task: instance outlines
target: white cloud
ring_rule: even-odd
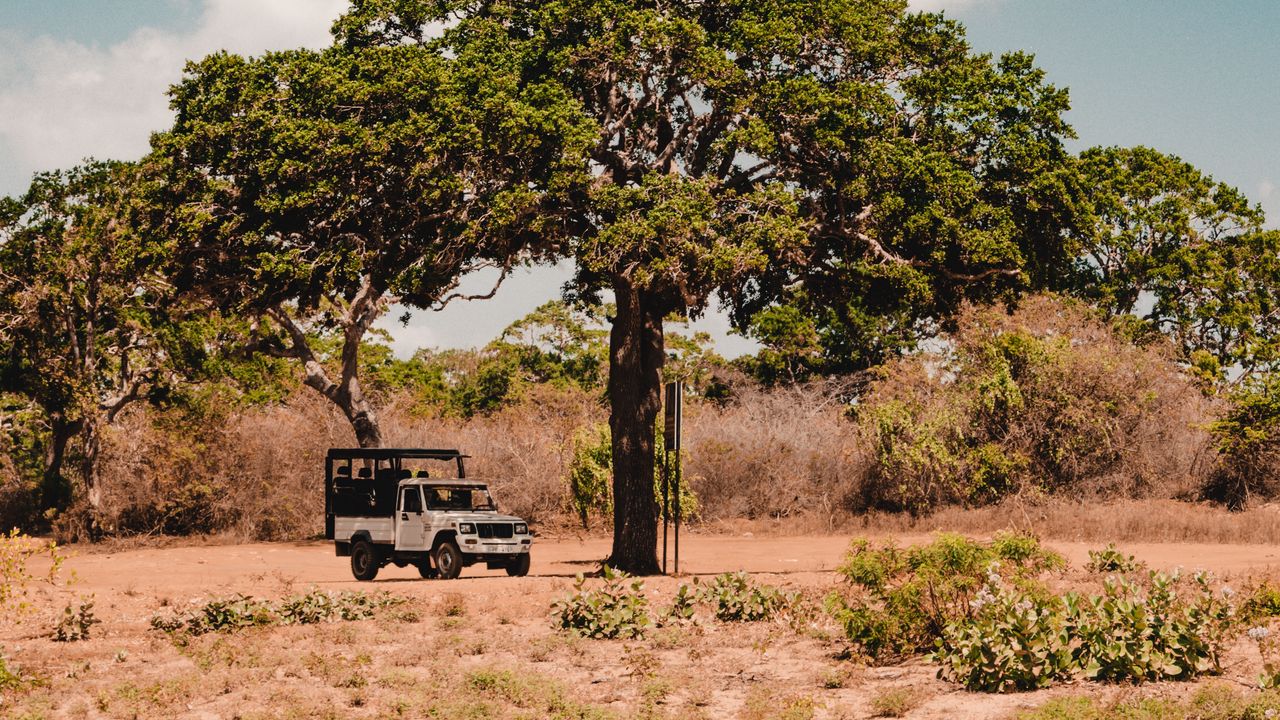
[[[320,47],[329,44],[329,27],[346,6],[345,0],[206,0],[198,22],[188,31],[170,32],[143,27],[115,45],[100,47],[46,37],[24,38],[7,31],[0,36],[7,50],[0,64],[0,156],[8,160],[0,171],[0,195],[22,192],[34,172],[65,167],[88,157],[130,159],[145,153],[150,132],[164,128],[171,120],[166,89],[180,78],[184,63],[220,49],[247,54],[301,46]]]

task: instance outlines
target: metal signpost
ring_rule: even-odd
[[[677,381],[666,384],[665,388],[662,479],[663,513],[663,545],[662,568],[665,575],[667,568],[668,526],[674,514],[674,563],[673,572],[679,574],[679,534],[681,518],[680,488],[681,476],[681,420],[683,384]],[[674,498],[674,513],[672,511],[672,499]]]

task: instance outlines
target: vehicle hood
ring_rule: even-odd
[[[451,522],[471,522],[475,523],[484,522],[501,522],[522,523],[526,521],[518,517],[494,512],[468,512],[466,513],[451,513],[448,517]]]

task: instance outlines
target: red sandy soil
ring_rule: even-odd
[[[164,606],[181,606],[196,599],[238,593],[271,598],[316,588],[387,591],[436,610],[461,596],[468,608],[461,624],[433,625],[434,615],[413,626],[421,641],[471,643],[474,651],[458,652],[458,668],[528,668],[566,685],[579,699],[628,716],[643,690],[626,666],[633,649],[621,641],[582,641],[560,646],[549,619],[549,604],[569,591],[575,574],[594,570],[608,551],[608,537],[537,538],[530,577],[514,578],[479,567],[466,568],[458,581],[422,580],[414,568],[386,567],[372,584],[353,581],[346,558],[335,557],[331,544],[321,542],[70,548],[66,569],[75,576],[70,587],[34,586],[33,602],[41,610],[19,624],[0,624],[0,644],[6,657],[56,679],[40,703],[46,717],[120,717],[118,706],[100,700],[121,682],[195,671],[190,658],[158,639],[146,622]],[[808,636],[774,623],[770,628],[707,623],[690,638],[669,638],[653,647],[659,674],[675,686],[666,702],[667,717],[746,717],[749,696],[765,688],[779,697],[812,698],[817,718],[869,718],[871,697],[887,687],[911,687],[923,701],[908,718],[999,718],[1062,694],[1135,692],[1081,683],[1030,694],[992,696],[971,694],[934,678],[934,667],[920,659],[895,667],[871,668],[837,660],[841,638]],[[644,580],[653,606],[662,607],[687,576],[745,570],[761,581],[818,598],[840,583],[835,571],[848,545],[849,536],[772,537],[686,533],[682,538],[680,569],[685,578],[658,577]],[[1120,546],[1155,568],[1211,569],[1228,582],[1243,585],[1249,576],[1280,574],[1280,545],[1137,543]],[[214,693],[196,688],[178,716],[196,718],[231,718],[251,709],[267,712],[283,691],[261,687],[276,683],[250,673],[243,688],[221,687]],[[99,619],[92,641],[72,644],[53,643],[46,637],[52,621],[69,601],[92,594]],[[276,669],[274,678],[300,696],[314,694],[315,703],[345,702],[342,692]],[[308,628],[271,629],[299,653],[314,653],[331,640],[332,631]],[[1257,674],[1256,651],[1239,642],[1228,657],[1226,680],[1248,685]],[[385,717],[388,692],[372,693],[336,717]],[[1097,543],[1048,542],[1079,568]],[[1179,682],[1142,688],[1143,693],[1185,695],[1195,686]],[[173,706],[139,714],[136,703],[128,711],[140,717],[167,717]],[[392,665],[377,646],[371,650],[373,668]],[[87,667],[75,683],[61,678],[74,674],[66,666]],[[527,647],[554,648],[530,657]],[[898,536],[901,545],[928,538]]]

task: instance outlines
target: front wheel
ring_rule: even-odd
[[[375,579],[380,568],[380,559],[376,548],[370,542],[362,540],[357,542],[352,546],[351,555],[351,567],[353,576],[359,581],[371,581]]]
[[[459,576],[463,565],[463,561],[460,550],[454,542],[448,541],[441,544],[437,549],[435,555],[435,565],[441,579],[454,579]]]
[[[511,560],[505,568],[507,575],[514,577],[522,577],[527,575],[530,567],[530,553],[522,553],[515,558]]]

